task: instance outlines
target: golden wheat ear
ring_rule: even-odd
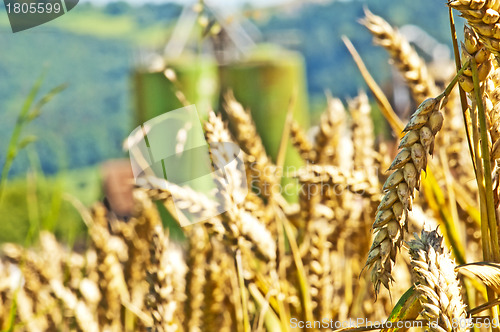
[[[367,174],[371,175],[373,180],[375,180],[374,172],[376,168],[375,161],[375,139],[373,122],[371,118],[371,108],[367,94],[363,91],[360,91],[356,97],[348,101],[348,109],[352,119],[351,127],[353,147],[353,166],[355,170],[363,170]],[[371,182],[375,183],[376,181]]]
[[[395,66],[402,75],[410,90],[413,97],[417,103],[420,103],[429,97],[438,93],[435,83],[429,72],[425,63],[420,57],[404,36],[400,32],[381,17],[375,15],[365,8],[365,18],[359,21],[363,25],[371,32],[374,38],[374,43],[383,47],[387,50]]]
[[[224,109],[229,120],[235,140],[238,145],[246,154],[246,161],[252,173],[252,177],[255,181],[261,195],[266,198],[270,198],[279,195],[277,191],[279,180],[276,176],[276,167],[268,156],[261,138],[258,133],[254,122],[249,111],[244,109],[242,105],[236,100],[233,93],[230,91],[225,94],[224,103]]]
[[[321,116],[321,119],[319,125],[319,130],[315,137],[314,147],[315,157],[314,164],[331,164],[340,165],[342,160],[339,160],[338,151],[341,150],[340,142],[342,134],[344,130],[346,121],[346,112],[343,104],[341,100],[337,98],[334,98],[327,92],[327,108]]]
[[[184,278],[187,267],[182,259],[175,259],[181,257],[180,250],[178,254],[169,246],[169,240],[164,231],[162,225],[156,225],[153,229],[151,238],[149,262],[146,273],[146,278],[149,285],[149,291],[145,297],[145,306],[149,311],[155,327],[158,331],[176,331],[180,329],[180,318],[182,311],[182,298],[185,286]]]
[[[437,230],[429,231],[422,230],[420,238],[415,233],[415,239],[408,242],[411,261],[412,272],[415,280],[415,287],[418,297],[423,309],[421,313],[422,317],[429,321],[429,330],[438,332],[449,331],[466,331],[465,327],[455,326],[456,322],[464,321],[466,317],[465,305],[462,300],[461,291],[461,287],[455,271],[455,263],[451,258],[450,254],[445,249],[443,245],[443,237],[438,234]]]
[[[307,137],[303,129],[297,121],[292,119],[290,127],[290,137],[292,144],[299,153],[302,159],[308,163],[312,163],[316,158],[316,152],[313,148],[311,143]]]
[[[500,55],[500,29],[498,23],[500,16],[499,12],[500,6],[500,2],[495,0],[491,1],[482,0],[478,1],[454,0],[456,1],[449,1],[448,5],[452,8],[457,10],[460,12],[461,16],[465,18],[471,26],[477,33],[482,43],[485,44],[489,51],[497,56]]]
[[[391,273],[398,251],[402,244],[404,233],[407,229],[407,216],[412,207],[412,203],[415,189],[419,189],[421,171],[426,170],[428,155],[432,154],[434,138],[441,127],[443,122],[443,116],[440,110],[441,101],[436,98],[429,98],[419,106],[404,129],[405,135],[401,140],[399,147],[401,150],[395,158],[389,169],[392,173],[386,181],[383,187],[385,194],[381,201],[372,227],[376,235],[367,258],[366,267],[372,267],[372,281],[378,293],[381,282],[388,289],[389,283],[392,279]]]

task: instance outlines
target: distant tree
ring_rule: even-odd
[[[177,19],[180,15],[183,7],[181,5],[174,3],[168,3],[158,4],[146,3],[137,9],[134,13],[134,17],[139,24],[143,26],[152,24],[153,23],[164,23],[172,21]]]
[[[116,16],[127,14],[130,10],[131,9],[131,5],[127,2],[123,1],[115,1],[117,2],[112,2],[107,4],[104,9],[104,13],[111,15]]]

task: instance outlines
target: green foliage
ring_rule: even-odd
[[[38,102],[34,103],[43,81],[45,75],[42,75],[36,82],[30,91],[20,111],[15,124],[13,132],[8,144],[5,160],[0,176],[0,204],[2,201],[2,196],[4,187],[11,167],[14,160],[18,153],[31,143],[36,141],[36,136],[30,135],[23,138],[21,136],[23,129],[36,118],[40,115],[42,107],[52,99],[56,95],[60,92],[65,89],[66,85],[61,85],[54,88],[42,97]]]
[[[11,135],[20,105],[22,106],[25,87],[32,79],[33,73],[39,72],[41,64],[46,63],[49,67],[44,86],[50,86],[57,82],[65,81],[70,83],[70,87],[53,101],[38,120],[26,128],[26,134],[37,136],[39,140],[35,145],[41,159],[43,171],[50,174],[54,173],[60,169],[62,165],[72,168],[95,164],[105,159],[122,156],[121,150],[122,140],[127,135],[130,125],[128,69],[131,65],[131,50],[121,42],[104,41],[86,36],[78,36],[60,31],[44,34],[42,39],[39,33],[28,33],[20,39],[16,35],[0,36],[8,40],[4,44],[9,51],[4,53],[0,59],[0,72],[6,73],[7,80],[0,80],[0,104],[3,120],[0,124],[0,151],[5,151],[7,139]],[[28,169],[25,155],[20,155],[13,165],[13,174],[22,174]],[[31,49],[35,49],[40,60],[34,62]],[[0,164],[4,163],[4,154],[0,152]]]
[[[96,167],[59,173],[57,176],[47,177],[40,173],[29,172],[27,176],[10,180],[5,189],[3,202],[0,206],[0,242],[13,242],[25,244],[27,239],[37,239],[36,235],[40,229],[50,230],[55,233],[57,237],[67,243],[72,243],[83,240],[86,229],[81,217],[72,205],[64,199],[64,195],[70,195],[76,197],[88,206],[100,198],[101,194],[99,174]]]

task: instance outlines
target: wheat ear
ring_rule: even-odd
[[[340,142],[346,121],[346,114],[345,109],[340,99],[331,97],[330,95],[327,95],[327,110],[322,114],[319,126],[319,130],[315,137],[314,149],[315,151],[315,157],[314,164],[326,164],[334,162],[335,166],[339,164],[339,160],[335,160],[335,156],[338,155]]]
[[[415,278],[415,287],[418,294],[418,297],[423,309],[421,314],[425,319],[429,321],[429,329],[436,332],[453,331],[467,331],[464,325],[466,316],[465,307],[462,300],[461,293],[461,288],[455,270],[456,265],[452,260],[449,253],[443,248],[443,237],[438,234],[436,230],[432,231],[428,231],[422,230],[420,238],[415,233],[415,240],[408,242],[411,259],[411,265],[413,274]]]
[[[500,135],[500,68],[495,68],[490,74],[487,79],[486,84],[486,97],[488,101],[484,103],[486,107],[486,110],[488,129],[491,141],[491,160],[500,159],[500,150],[497,146],[499,145]]]
[[[332,276],[332,267],[330,259],[330,253],[332,245],[328,240],[329,235],[333,232],[334,228],[331,222],[334,213],[324,205],[324,209],[316,209],[314,217],[314,222],[309,222],[306,229],[307,233],[306,238],[307,242],[303,242],[302,245],[306,252],[303,258],[310,288],[310,293],[313,306],[313,311],[314,317],[318,317],[330,319],[332,312],[332,301],[333,295]],[[325,210],[328,211],[325,215],[320,212]]]
[[[459,11],[463,17],[467,20],[470,25],[477,33],[480,40],[488,49],[491,52],[497,56],[500,55],[500,27],[499,20],[500,16],[499,12],[500,6],[500,1],[496,0],[455,0],[447,2],[449,6]]]
[[[233,134],[237,142],[243,151],[248,155],[247,159],[252,176],[258,187],[260,194],[266,198],[270,198],[277,194],[278,184],[278,180],[275,175],[275,167],[266,153],[264,146],[249,112],[246,111],[240,103],[236,101],[232,92],[228,92],[225,97],[225,101],[224,108],[231,124],[234,126]]]
[[[209,250],[208,245],[208,237],[203,225],[197,224],[191,225],[187,231],[189,244],[188,253],[187,264],[189,268],[187,275],[187,288],[186,286],[187,299],[185,303],[186,319],[186,330],[189,332],[195,332],[202,331],[203,321],[203,311],[204,295],[203,290],[206,284],[206,280],[205,275],[207,266],[205,257]]]
[[[462,45],[462,56],[463,62],[473,58],[475,59],[478,69],[478,75],[481,89],[484,90],[484,83],[489,74],[492,67],[491,54],[489,50],[481,43],[477,34],[473,30],[466,26],[464,26],[464,42]],[[471,99],[475,100],[474,93],[470,93],[473,91],[474,87],[472,79],[472,71],[469,67],[460,78],[460,84],[464,91],[468,92]]]
[[[313,162],[316,158],[316,151],[314,150],[312,145],[306,136],[301,126],[296,120],[292,119],[290,130],[290,138],[293,145],[299,153],[303,160],[308,163]]]
[[[484,103],[486,110],[488,129],[491,142],[491,150],[490,155],[491,161],[494,167],[492,177],[494,180],[493,186],[495,197],[495,206],[498,208],[500,204],[500,68],[495,68],[490,74],[486,83],[486,87],[487,95],[484,97],[488,99],[488,101]]]
[[[107,212],[105,208],[102,204],[97,204],[93,207],[92,216],[93,223],[89,227],[89,233],[92,245],[97,253],[99,281],[99,287],[102,297],[98,309],[99,324],[115,329],[121,325],[121,319],[122,299],[129,300],[130,298],[121,263],[128,259],[128,252],[125,242],[119,237],[110,234],[106,217]]]
[[[359,92],[358,96],[353,99],[348,101],[348,109],[351,115],[352,121],[352,138],[354,149],[354,164],[355,170],[363,170],[372,179],[376,178],[375,171],[375,162],[374,133],[373,122],[371,118],[371,107],[369,103],[368,97],[365,92]]]
[[[230,279],[235,277],[233,258],[231,253],[223,243],[212,237],[211,239],[211,248],[206,257],[207,263],[206,280],[207,278],[206,286],[204,290],[205,295],[204,312],[204,326],[206,330],[212,331],[229,332],[233,330],[237,324],[235,308],[233,297],[234,290]]]
[[[374,36],[374,42],[387,50],[398,69],[404,78],[410,89],[415,100],[419,103],[423,102],[425,99],[438,93],[434,81],[428,72],[426,64],[419,56],[415,50],[401,33],[382,18],[373,14],[369,11],[365,9],[365,18],[360,21]]]
[[[386,193],[378,207],[375,221],[372,226],[376,235],[370,249],[365,267],[372,267],[371,277],[377,294],[381,283],[389,289],[389,283],[392,279],[391,273],[397,253],[402,243],[404,232],[407,228],[407,215],[412,206],[412,202],[415,189],[419,189],[420,175],[422,170],[426,168],[428,155],[432,155],[435,135],[442,128],[443,116],[440,111],[442,98],[429,98],[420,105],[412,116],[404,130],[405,134],[399,145],[400,151],[395,158],[389,169],[393,171],[384,184],[383,189]]]
[[[182,327],[179,320],[178,313],[182,308],[175,293],[183,290],[178,289],[179,285],[176,284],[174,274],[181,274],[186,268],[182,260],[180,264],[172,259],[173,253],[168,251],[168,238],[165,237],[163,229],[161,225],[157,225],[153,229],[150,248],[149,263],[146,274],[149,285],[149,291],[146,297],[146,305],[149,310],[153,320],[155,330],[161,332],[178,331],[182,331]]]

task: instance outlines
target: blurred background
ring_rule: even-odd
[[[202,117],[210,108],[219,109],[220,93],[231,87],[244,105],[250,107],[269,154],[274,155],[291,91],[297,94],[295,115],[304,127],[314,126],[326,105],[325,90],[344,100],[367,88],[340,37],[347,35],[361,54],[373,76],[384,89],[400,112],[407,110],[409,100],[403,87],[398,85],[398,75],[390,68],[384,49],[373,45],[370,33],[358,23],[365,7],[398,27],[415,45],[427,61],[449,59],[451,47],[446,6],[440,1],[382,0],[304,1],[270,0],[240,1],[207,0],[203,6],[189,1],[82,1],[66,15],[39,27],[13,34],[4,7],[0,7],[0,167],[7,161],[7,148],[19,115],[32,87],[41,75],[45,73],[37,99],[56,86],[66,83],[67,87],[44,106],[40,115],[24,128],[21,136],[33,136],[37,139],[18,153],[8,174],[0,203],[0,242],[10,241],[25,243],[41,229],[51,230],[63,241],[72,244],[83,238],[85,226],[73,203],[77,201],[87,206],[108,196],[108,201],[119,214],[127,215],[127,205],[113,202],[113,196],[123,203],[120,180],[128,176],[123,141],[135,127],[152,117],[181,106],[175,95],[175,90],[181,89],[189,101],[196,104]],[[374,107],[373,117],[379,135],[385,135],[385,123]],[[171,69],[176,77],[166,77],[164,69]],[[293,155],[286,162],[294,164]],[[462,31],[460,21],[456,30]]]

